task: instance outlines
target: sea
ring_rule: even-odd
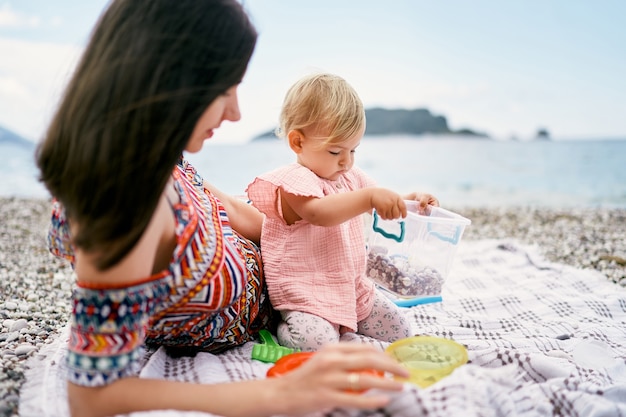
[[[364,137],[356,152],[356,164],[377,181],[378,185],[392,189],[402,194],[414,191],[429,192],[437,196],[442,207],[500,207],[529,206],[559,208],[584,207],[626,208],[626,139],[592,140],[556,140],[508,141],[456,136],[399,136]],[[274,139],[256,140],[245,143],[232,144],[221,138],[206,142],[202,152],[186,155],[205,179],[224,191],[236,195],[243,195],[247,186],[256,175],[295,161],[295,155],[282,140]],[[0,142],[0,197],[48,198],[49,194],[38,181],[33,156],[34,148]]]

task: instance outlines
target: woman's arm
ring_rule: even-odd
[[[392,379],[360,374],[357,387],[352,386],[351,373],[363,369],[374,369],[404,378],[408,378],[408,371],[387,355],[370,346],[356,343],[340,343],[325,346],[299,368],[281,377],[210,385],[150,379],[128,378],[116,381],[107,386],[96,388],[81,387],[70,383],[68,387],[71,416],[76,417],[96,417],[140,411],[166,409],[202,411],[230,417],[262,417],[276,415],[301,415],[316,411],[338,407],[372,409],[384,406],[389,400],[388,394],[364,395],[345,392],[349,389],[365,390],[374,388],[382,390],[400,391],[403,384]]]
[[[406,216],[406,206],[401,196],[393,191],[382,188],[371,187],[344,193],[330,195],[320,198],[299,196],[285,192],[281,188],[281,202],[285,215],[291,211],[296,215],[295,219],[285,219],[289,224],[291,220],[304,219],[312,224],[322,226],[332,226],[342,223],[363,213],[376,209],[380,217],[386,220],[398,218]]]
[[[258,211],[255,207],[238,198],[225,193],[206,181],[204,181],[204,186],[220,200],[224,206],[228,215],[232,228],[246,238],[258,244],[260,243],[261,230],[264,217],[262,213]]]
[[[265,381],[252,381],[237,383],[208,385],[152,379],[126,378],[98,388],[82,387],[71,383],[67,384],[71,417],[92,417],[109,416],[141,411],[174,409],[172,410],[202,411],[227,416],[270,416],[278,413],[278,405],[281,400],[279,392],[274,391],[271,383],[266,386]]]

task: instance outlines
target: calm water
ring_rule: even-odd
[[[382,185],[402,193],[417,190],[429,191],[436,195],[444,206],[459,207],[531,205],[557,207],[615,207],[626,208],[626,140],[586,141],[536,141],[530,142],[498,141],[462,138],[415,138],[398,136],[382,138],[365,138],[356,152],[357,163]],[[225,191],[234,194],[242,194],[246,186],[257,174],[294,160],[293,154],[282,141],[258,141],[246,144],[230,145],[219,139],[208,143],[200,154],[187,155],[204,177]],[[36,171],[32,161],[32,150],[0,144],[0,196],[48,197],[46,191],[36,180]]]

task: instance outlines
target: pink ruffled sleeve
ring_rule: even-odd
[[[287,192],[292,194],[301,196],[322,197],[325,195],[324,190],[324,181],[318,177],[310,170],[298,164],[294,163],[259,176],[247,187],[246,192],[250,201],[262,212],[269,216],[277,216],[282,217],[282,212],[278,204],[278,189],[281,188]]]

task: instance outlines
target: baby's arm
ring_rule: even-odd
[[[382,219],[393,219],[406,216],[406,206],[401,195],[384,188],[371,187],[344,193],[328,195],[320,198],[307,196],[300,196],[288,193],[281,189],[281,203],[283,207],[283,213],[287,214],[291,211],[296,216],[293,220],[303,219],[312,224],[320,226],[332,226],[337,225],[375,208]],[[287,219],[287,223],[293,223]]]

